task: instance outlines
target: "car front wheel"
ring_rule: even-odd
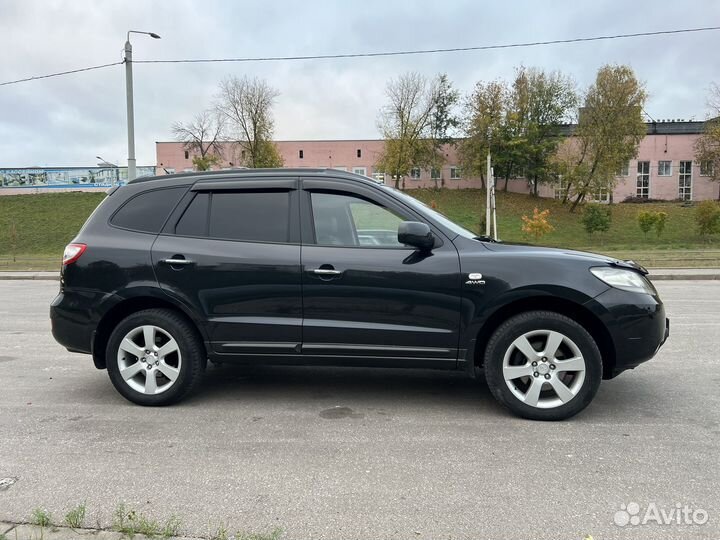
[[[202,343],[195,330],[185,318],[172,310],[162,309],[148,309],[133,314],[122,320],[113,331],[108,342],[106,354],[108,371],[111,381],[120,394],[136,404],[147,406],[169,405],[182,399],[199,384],[206,365],[206,357]]]
[[[520,314],[509,319],[496,330],[488,343],[484,362],[487,383],[495,398],[517,415],[534,420],[562,420],[573,416],[583,410],[593,399],[599,387],[602,377],[602,362],[599,350],[591,335],[578,323],[567,317],[553,312],[534,311]]]

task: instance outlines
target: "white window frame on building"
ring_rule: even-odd
[[[450,179],[453,180],[460,180],[461,178],[461,171],[460,167],[455,166],[451,166],[450,169]]]
[[[431,168],[430,172],[431,180],[440,180],[442,175],[441,174],[441,169],[439,168]]]
[[[650,192],[650,161],[638,161],[637,164],[636,193],[636,197],[641,198],[649,198]]]
[[[374,168],[372,175],[372,178],[376,181],[380,183],[385,183],[385,172],[381,170],[378,168]]]
[[[610,203],[610,193],[608,189],[604,188],[600,188],[599,190],[595,192],[590,194],[589,201],[597,203]]]
[[[353,167],[353,172],[354,174],[358,174],[363,176],[367,176],[367,168],[365,167]]]
[[[714,162],[710,160],[704,160],[699,162],[699,176],[713,176],[714,168]]]
[[[343,166],[336,166],[334,167],[331,168],[335,170],[347,172],[347,167]]]
[[[621,177],[625,177],[629,176],[629,162],[626,162],[621,168],[616,175],[617,176]]]
[[[557,181],[554,186],[554,198],[560,200],[564,200],[568,196],[568,192],[569,186],[567,181],[560,175]]]
[[[672,161],[668,160],[659,160],[658,163],[658,176],[668,177],[672,175]]]
[[[678,194],[679,199],[688,201],[692,200],[692,160],[683,160],[679,162]]]
[[[413,180],[420,180],[421,178],[421,169],[418,167],[412,167],[410,171],[410,178]]]

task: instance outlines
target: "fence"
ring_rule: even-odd
[[[78,188],[106,188],[127,183],[127,167],[68,167],[64,168],[0,168],[0,193],[4,189],[17,189],[30,188],[34,190]],[[137,177],[154,176],[156,168],[152,166],[137,167]]]

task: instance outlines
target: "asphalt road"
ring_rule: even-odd
[[[206,535],[223,522],[232,530],[263,532],[281,526],[286,539],[369,539],[584,538],[720,538],[720,282],[664,282],[657,284],[671,317],[671,337],[654,361],[602,385],[593,404],[577,418],[561,423],[537,423],[514,418],[493,401],[485,384],[454,374],[420,371],[295,368],[210,368],[201,394],[173,408],[148,409],[130,405],[114,391],[105,372],[95,370],[89,357],[69,353],[54,342],[49,331],[48,308],[58,282],[0,281],[0,520],[23,521],[35,507],[44,506],[58,519],[73,505],[86,500],[89,524],[108,525],[119,502],[161,519],[178,515],[187,534]],[[614,514],[633,501],[639,505],[641,518],[651,504],[668,513],[679,505],[706,512],[710,519],[703,525],[615,525]],[[16,477],[18,482],[3,490],[1,479]]]

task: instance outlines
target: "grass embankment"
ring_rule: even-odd
[[[578,208],[574,214],[569,211],[569,206],[553,199],[537,198],[526,195],[497,192],[498,235],[502,240],[512,242],[529,242],[521,231],[523,215],[532,216],[534,208],[550,210],[549,221],[555,230],[539,240],[542,245],[599,252],[626,259],[630,257],[650,267],[720,267],[720,239],[717,235],[709,241],[700,237],[696,231],[693,206],[675,202],[638,204],[622,203],[612,205],[612,225],[608,232],[591,236],[586,233],[580,220],[582,208]],[[429,205],[434,200],[439,211],[470,230],[478,231],[485,211],[485,192],[480,190],[448,190],[418,189],[407,192]],[[637,214],[643,210],[667,212],[668,216],[665,229],[658,239],[652,231],[646,237],[638,227]]]
[[[702,239],[696,232],[693,207],[679,203],[615,204],[612,208],[612,227],[606,234],[590,236],[585,232],[580,221],[580,209],[575,213],[570,213],[568,207],[555,200],[534,198],[526,195],[499,192],[497,198],[499,235],[502,240],[517,242],[527,241],[521,231],[522,215],[532,215],[533,208],[550,210],[549,222],[556,228],[540,240],[544,245],[600,252],[623,258],[633,258],[650,267],[720,267],[720,238],[716,236],[709,241]],[[92,211],[106,195],[99,193],[58,193],[32,195],[0,196],[0,270],[54,270],[58,268],[60,256],[64,247],[74,236]],[[419,189],[407,192],[428,204],[435,201],[439,210],[469,229],[477,232],[484,212],[485,196],[482,190],[447,190]],[[652,232],[645,236],[639,229],[636,218],[640,210],[661,210],[668,214],[667,226],[659,239]],[[12,240],[11,227],[15,223],[16,239]]]
[[[105,197],[105,193],[90,193],[75,192],[71,193],[59,193],[0,196],[0,270],[58,270],[64,246],[73,238],[92,211]],[[12,233],[13,224],[15,231],[15,240]]]

